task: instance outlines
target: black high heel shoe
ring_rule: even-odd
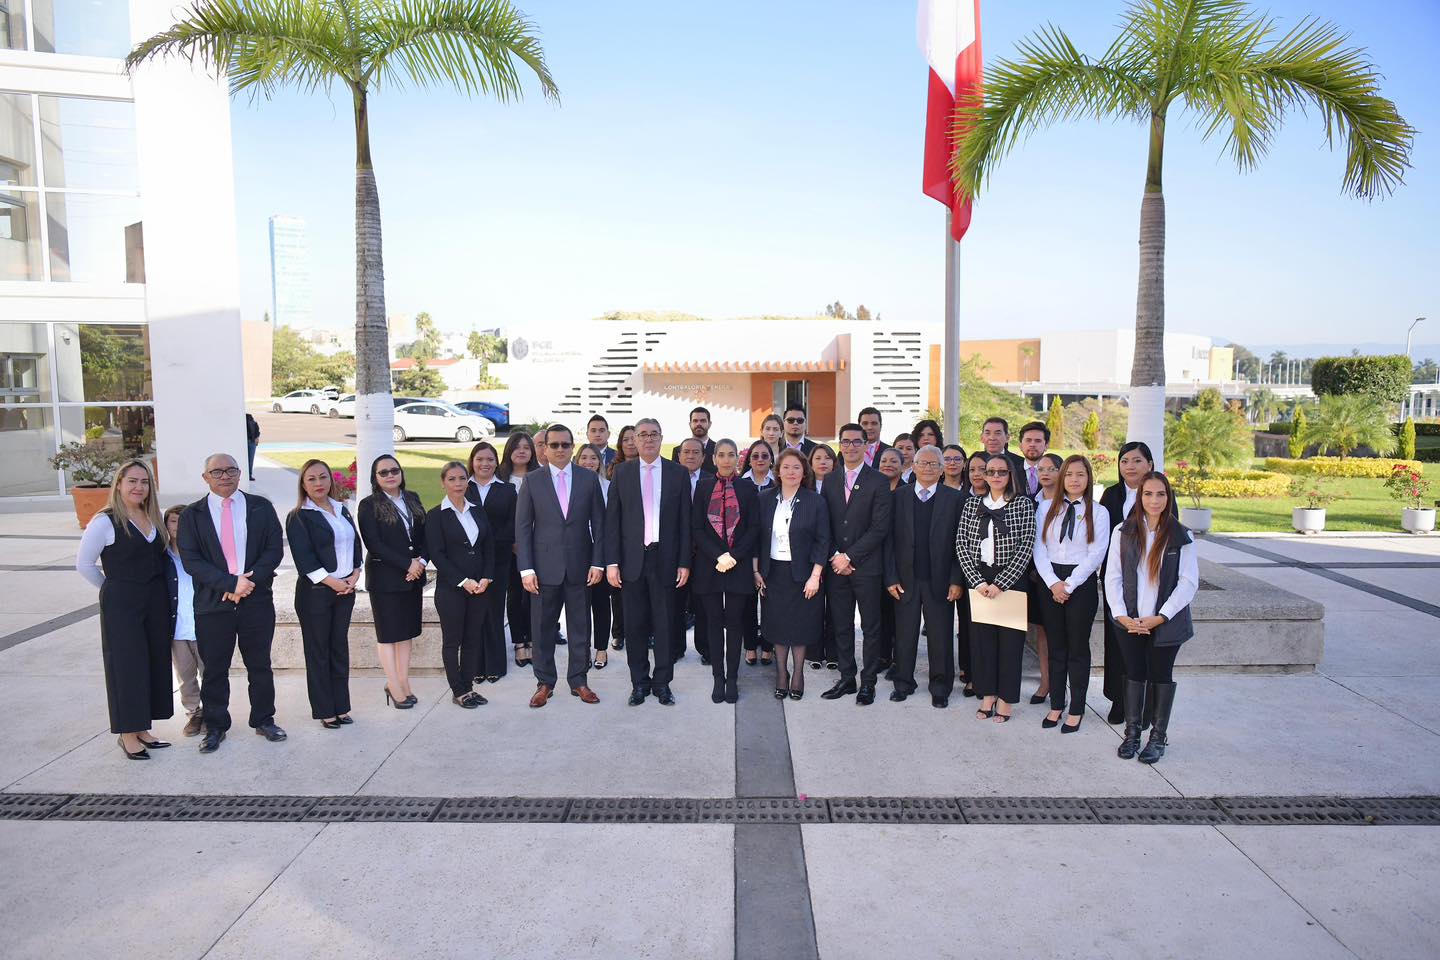
[[[125,754],[129,760],[148,760],[152,758],[144,748],[136,752],[130,752],[124,745],[123,737],[117,736],[117,743]]]
[[[321,720],[322,726],[327,729],[339,729],[342,725],[338,719],[334,719],[332,720]]]
[[[798,689],[792,688],[789,692],[789,699],[797,701],[802,700],[804,693],[803,687]]]
[[[1043,703],[1050,698],[1048,691],[1045,693],[1037,693],[1031,696],[1029,701],[1031,705],[1038,705]]]
[[[777,686],[775,689],[774,694],[775,699],[780,700],[784,700],[788,695],[788,691],[786,688]]]
[[[172,746],[170,742],[157,739],[148,741],[141,739],[143,745],[143,749],[160,749]]]
[[[409,698],[401,699],[394,697],[386,685],[384,689],[386,704],[392,705],[397,709],[409,709],[413,707],[417,701],[413,694]]]
[[[1077,717],[1077,723],[1073,726],[1066,724],[1062,724],[1061,729],[1061,734],[1068,734],[1077,732],[1080,728],[1081,724],[1083,721],[1083,714],[1079,715],[1072,715]]]
[[[1042,728],[1047,729],[1053,728],[1061,723],[1061,718],[1050,719],[1048,716],[1042,719]]]

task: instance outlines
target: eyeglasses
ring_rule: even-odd
[[[948,457],[944,457],[942,461],[946,464],[959,464],[965,462],[965,458],[960,456],[952,456]]]
[[[753,462],[757,461],[762,462],[768,462],[771,458],[768,453],[760,452],[750,454],[750,460]]]
[[[787,417],[785,419],[785,423],[793,425],[801,425],[805,423],[805,418],[799,418]]]
[[[918,470],[923,468],[936,469],[940,469],[940,464],[933,460],[923,460],[918,458],[912,462],[913,468]]]
[[[635,438],[640,441],[649,441],[661,439],[661,433],[650,431],[645,432],[638,432],[635,434]]]
[[[241,472],[237,466],[225,469],[216,469],[207,471],[207,475],[212,479],[217,480],[238,478]]]
[[[401,475],[402,471],[399,467],[395,468],[386,468],[377,470],[377,476],[387,478]]]
[[[838,442],[842,446],[863,446],[865,443],[864,439],[842,439]]]
[[[1010,472],[1008,469],[1003,468],[1001,469],[986,469],[984,474],[988,477],[999,477],[1008,476]]]
[[[573,441],[548,441],[546,445],[550,450],[565,450],[573,447]]]

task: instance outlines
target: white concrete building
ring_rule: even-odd
[[[8,0],[0,6],[0,279],[0,505],[65,495],[68,481],[45,462],[62,443],[87,437],[158,462],[162,498],[168,503],[200,495],[202,459],[215,450],[246,458],[229,103],[225,87],[179,61],[152,65],[127,78],[121,60],[133,44],[173,23],[167,0]]]
[[[302,218],[286,215],[272,215],[268,221],[268,230],[272,288],[272,323],[278,327],[310,328],[312,322],[311,276],[305,222]]]

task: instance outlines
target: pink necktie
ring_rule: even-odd
[[[563,517],[568,518],[568,491],[565,472],[562,470],[557,476],[557,494]]]
[[[227,563],[228,572],[234,575],[238,575],[240,570],[237,553],[232,514],[232,500],[228,498],[222,500],[221,530],[220,535],[222,550]]]
[[[845,475],[845,499],[848,504],[855,478],[855,473],[847,471]]]
[[[655,511],[653,477],[654,466],[642,464],[642,494],[644,517],[644,537],[647,547],[650,543],[649,536],[652,527],[652,519]]]

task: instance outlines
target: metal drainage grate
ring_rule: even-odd
[[[563,823],[569,804],[568,800],[561,798],[509,798],[472,797],[446,799],[434,817],[435,822],[524,823]]]
[[[960,807],[968,823],[977,824],[1063,824],[1096,823],[1096,818],[1082,798],[1008,798],[980,797],[982,798],[959,798]]]
[[[150,821],[174,819],[192,798],[185,796],[132,795],[78,795],[48,815],[47,820],[99,820]]]
[[[893,797],[844,797],[830,799],[831,821],[835,823],[899,823],[904,821],[904,811],[901,799]]]
[[[1114,824],[1220,824],[1229,822],[1228,816],[1209,799],[1173,798],[1090,798],[1087,803],[1101,823]]]
[[[70,799],[70,795],[36,794],[16,794],[2,793],[0,797],[0,819],[41,819]]]
[[[302,820],[318,801],[313,797],[265,796],[210,796],[190,798],[177,815],[176,819],[211,821],[267,822],[293,822]]]
[[[1348,801],[1349,805],[1358,811],[1367,822],[1382,825],[1440,825],[1440,797],[1421,797],[1354,798]]]
[[[1246,825],[1289,824],[1313,825],[1318,824],[1356,824],[1364,822],[1359,812],[1343,800],[1336,798],[1255,796],[1251,797],[1220,797],[1215,800],[1236,824]]]
[[[966,823],[965,817],[958,800],[951,798],[916,798],[902,798],[902,821],[906,823]]]
[[[633,798],[577,798],[571,802],[566,821],[576,823],[695,823],[697,819],[697,801],[693,799]]]
[[[718,798],[698,801],[697,813],[699,822],[756,823],[828,823],[831,819],[825,800],[789,798]]]
[[[309,821],[350,822],[427,822],[432,820],[441,803],[441,798],[360,796],[319,797],[303,819]]]

